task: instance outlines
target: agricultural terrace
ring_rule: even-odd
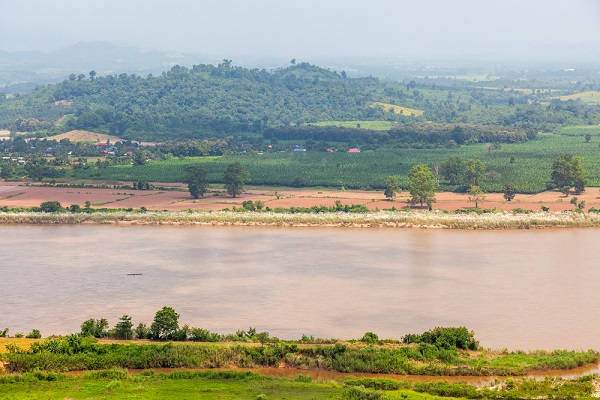
[[[588,143],[583,136],[567,136],[551,134],[539,134],[537,138],[524,143],[502,144],[498,150],[492,150],[485,144],[466,145],[455,148],[414,148],[380,149],[358,153],[309,151],[299,153],[289,152],[266,152],[262,154],[254,152],[219,157],[173,158],[163,161],[153,161],[144,165],[117,165],[104,168],[79,169],[71,171],[67,177],[75,179],[90,179],[122,181],[182,182],[186,165],[201,163],[207,169],[209,182],[221,183],[226,166],[234,162],[241,162],[251,174],[249,185],[264,185],[302,187],[326,187],[360,189],[382,189],[387,176],[394,175],[399,177],[401,187],[405,190],[409,187],[408,173],[413,165],[424,163],[432,167],[441,164],[451,156],[458,155],[464,160],[479,159],[485,163],[487,175],[481,185],[486,192],[501,192],[505,182],[513,182],[518,193],[539,193],[546,190],[550,181],[552,161],[566,152],[583,158],[582,163],[588,174],[588,186],[600,186],[600,156],[599,138],[595,132]],[[442,191],[452,191],[456,189],[442,179],[438,188]]]

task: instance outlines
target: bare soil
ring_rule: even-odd
[[[251,188],[236,198],[229,197],[221,187],[214,187],[202,198],[192,200],[184,185],[172,185],[175,190],[145,190],[82,188],[65,188],[50,186],[33,186],[26,183],[0,182],[0,206],[6,206],[10,208],[39,206],[44,201],[58,201],[65,207],[75,203],[82,206],[89,200],[94,208],[130,208],[137,209],[144,207],[150,210],[161,210],[176,211],[192,209],[211,210],[222,210],[242,207],[242,202],[249,200],[255,201],[261,200],[270,208],[308,207],[315,206],[332,206],[338,201],[345,205],[362,204],[372,210],[408,207],[409,193],[402,193],[393,201],[388,201],[381,191],[361,191],[339,190]],[[502,194],[496,193],[487,194],[484,202],[479,204],[479,208],[498,209],[508,211],[518,208],[529,210],[540,211],[542,206],[549,207],[550,211],[572,210],[576,207],[570,202],[574,195],[567,197],[557,191],[549,191],[533,195],[517,195],[512,202],[506,202]],[[436,194],[436,201],[433,205],[433,209],[450,210],[464,209],[475,207],[466,194],[442,192]],[[591,207],[600,208],[600,194],[597,188],[589,188],[582,194],[577,196],[579,201],[585,201],[585,211]],[[421,208],[418,204],[415,209]],[[156,186],[165,185],[157,183]]]

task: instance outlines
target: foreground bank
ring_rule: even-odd
[[[600,213],[566,212],[465,212],[455,213],[440,211],[420,211],[412,210],[353,213],[338,212],[332,213],[264,212],[199,211],[175,212],[122,211],[87,213],[8,212],[0,214],[0,224],[103,224],[176,225],[206,225],[312,227],[408,228],[473,229],[511,229],[600,227]]]
[[[600,381],[597,376],[590,375],[570,380],[556,378],[495,381],[489,386],[478,388],[465,383],[397,381],[377,378],[348,378],[344,380],[314,381],[308,376],[299,375],[291,378],[272,378],[249,372],[221,371],[177,371],[158,375],[153,369],[132,376],[125,370],[114,369],[87,373],[82,376],[40,372],[0,377],[0,399],[145,399],[188,399],[192,398],[215,399],[361,399],[369,400],[398,399],[433,400],[441,397],[456,398],[508,400],[521,399],[572,399],[598,397],[600,393]]]

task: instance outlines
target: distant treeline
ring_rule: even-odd
[[[315,141],[340,142],[362,145],[414,144],[457,145],[469,143],[520,143],[536,137],[538,131],[532,127],[510,127],[495,125],[463,124],[431,123],[416,123],[409,125],[399,125],[392,128],[388,131],[382,131],[332,126],[316,126],[312,125],[296,126],[285,126],[267,129],[264,133],[265,139],[304,141],[310,140]]]

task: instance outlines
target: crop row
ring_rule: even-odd
[[[567,152],[583,158],[583,166],[588,171],[588,186],[600,186],[600,148],[596,138],[588,143],[581,137],[553,135],[539,135],[537,139],[522,144],[503,144],[499,150],[489,151],[485,144],[467,145],[458,148],[414,149],[382,149],[353,154],[342,152],[329,153],[319,152],[284,152],[259,154],[253,153],[225,156],[218,158],[174,158],[164,161],[154,161],[142,166],[114,166],[103,169],[91,169],[74,172],[76,178],[91,178],[128,181],[141,179],[162,182],[174,182],[183,180],[185,166],[195,163],[204,163],[211,183],[222,183],[222,176],[228,164],[240,161],[251,174],[250,185],[315,186],[357,188],[383,188],[386,176],[395,175],[400,178],[400,186],[405,189],[409,187],[408,174],[413,165],[423,163],[433,167],[442,163],[451,156],[458,155],[465,159],[480,159],[485,163],[487,175],[482,185],[486,191],[501,191],[504,183],[513,182],[521,193],[536,193],[546,189],[550,180],[552,163],[555,158]],[[441,180],[440,190],[450,190],[455,189]]]

